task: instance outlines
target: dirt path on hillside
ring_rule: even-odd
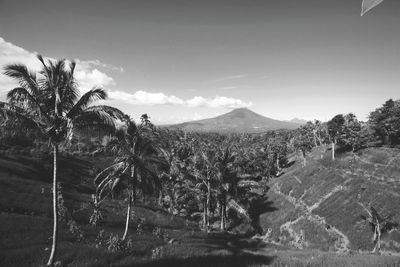
[[[335,242],[335,249],[339,252],[345,252],[349,251],[349,247],[350,243],[349,238],[342,232],[338,229],[333,226],[328,224],[325,218],[321,216],[314,214],[313,210],[317,208],[321,203],[332,195],[342,190],[344,186],[337,186],[325,195],[320,198],[313,206],[309,206],[302,200],[302,196],[304,196],[307,192],[307,190],[304,191],[303,195],[298,199],[291,196],[291,191],[288,196],[280,191],[280,186],[277,182],[275,185],[270,188],[273,192],[283,197],[297,208],[303,212],[303,214],[295,219],[287,222],[281,225],[280,232],[287,231],[291,237],[295,240],[302,240],[302,236],[294,230],[293,226],[302,219],[307,219],[312,222],[326,229],[327,233],[328,232],[338,237],[339,242]],[[347,179],[344,184],[348,183],[352,179]],[[325,225],[330,225],[328,230]]]

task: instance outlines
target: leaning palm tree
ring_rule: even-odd
[[[361,215],[361,218],[370,224],[370,225],[373,229],[374,234],[373,236],[373,240],[375,244],[374,248],[372,252],[373,253],[380,253],[381,247],[381,240],[382,234],[386,233],[393,229],[398,227],[398,223],[391,221],[391,216],[382,216],[371,204],[368,209],[365,205],[360,202],[359,201],[359,205],[365,210],[368,215],[368,216]]]
[[[47,265],[53,265],[57,249],[58,232],[57,173],[57,159],[60,144],[71,139],[74,131],[94,126],[99,128],[114,127],[114,119],[122,119],[122,113],[117,109],[104,105],[93,106],[93,101],[106,99],[107,95],[102,88],[94,88],[80,97],[78,86],[74,78],[75,62],[69,62],[64,59],[55,61],[51,60],[46,60],[39,54],[37,59],[42,63],[41,70],[37,73],[29,71],[25,65],[21,64],[7,65],[4,69],[4,74],[12,78],[18,82],[19,86],[8,92],[7,96],[8,102],[0,102],[0,116],[3,116],[5,126],[15,129],[28,128],[39,132],[48,139],[53,149],[53,225],[52,246]]]
[[[151,138],[153,130],[147,116],[142,116],[142,123],[138,126],[128,117],[125,118],[126,126],[118,131],[114,140],[110,142],[109,147],[115,152],[116,156],[115,163],[102,171],[96,176],[95,181],[97,188],[96,192],[100,202],[112,194],[122,190],[126,191],[128,195],[128,204],[126,218],[125,228],[122,240],[125,240],[128,232],[132,206],[135,206],[136,192],[139,188],[144,194],[149,193],[153,193],[160,189],[160,181],[156,171],[158,166],[166,167],[167,163],[163,158],[159,157],[159,152]]]

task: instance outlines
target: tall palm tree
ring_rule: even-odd
[[[232,192],[235,191],[234,187],[236,186],[235,181],[237,184],[237,178],[236,174],[233,170],[232,165],[235,160],[235,155],[229,146],[225,144],[225,148],[221,147],[216,151],[216,165],[215,163],[217,182],[217,196],[220,208],[221,226],[221,230],[225,231],[226,227],[227,211],[228,199],[229,195],[232,195]]]
[[[122,119],[122,113],[117,109],[104,105],[93,106],[93,101],[106,99],[107,95],[102,88],[94,88],[80,97],[78,86],[74,78],[75,62],[69,62],[64,59],[55,61],[51,60],[46,60],[39,54],[37,59],[42,63],[41,70],[37,73],[31,72],[24,64],[15,64],[7,65],[4,69],[4,74],[19,82],[19,87],[13,89],[7,93],[8,102],[0,102],[1,115],[5,118],[6,125],[17,129],[22,126],[38,131],[48,139],[53,149],[53,234],[51,254],[46,265],[53,265],[57,249],[58,232],[57,173],[57,159],[60,143],[70,140],[75,130],[96,126],[100,128],[109,127],[114,127],[114,118]]]
[[[138,126],[128,117],[125,118],[126,126],[117,132],[116,137],[109,145],[117,156],[114,164],[105,169],[96,176],[95,181],[97,188],[96,194],[101,202],[111,194],[124,188],[128,195],[128,206],[127,210],[125,228],[122,240],[125,240],[128,232],[132,206],[135,206],[136,194],[137,189],[141,190],[145,193],[153,193],[160,189],[160,181],[157,172],[157,166],[166,167],[167,163],[163,158],[159,157],[159,152],[155,146],[152,137],[152,126],[149,122],[147,116],[142,116],[142,123]]]

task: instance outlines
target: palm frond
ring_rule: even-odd
[[[100,178],[101,180],[105,179],[108,175],[112,173],[114,174],[118,172],[121,172],[121,174],[126,167],[124,163],[123,162],[119,162],[117,163],[112,165],[106,168],[102,171],[95,177],[94,181],[96,184],[99,183]]]
[[[73,118],[80,114],[83,110],[87,109],[87,107],[95,101],[100,100],[104,100],[107,98],[107,94],[104,89],[95,87],[83,95],[78,101],[71,109],[68,113],[67,116],[69,118]]]
[[[28,105],[30,110],[39,110],[41,114],[38,115],[45,115],[45,114],[42,110],[37,98],[32,95],[26,88],[20,87],[18,87],[11,90],[7,93],[7,98],[10,103],[15,103],[17,104],[21,103],[24,105]]]
[[[228,203],[227,207],[233,209],[245,217],[246,217],[246,219],[250,220],[250,217],[247,211],[239,204],[234,200],[232,198]]]
[[[92,106],[81,112],[76,117],[70,118],[74,125],[78,130],[86,127],[97,127],[101,129],[106,127],[110,127],[111,129],[115,129],[116,127],[115,123],[115,119],[118,118],[121,113],[118,109],[106,106]]]
[[[22,64],[9,64],[11,65],[7,65],[4,69],[4,74],[14,79],[18,82],[20,86],[30,91],[29,93],[33,95],[37,95],[39,94],[39,90],[38,85],[36,81],[36,74],[28,70],[26,66]]]

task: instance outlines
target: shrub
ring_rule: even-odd
[[[96,244],[96,248],[102,247],[106,245],[107,235],[104,229],[100,230],[96,237],[95,242]]]
[[[119,234],[113,235],[115,234],[110,234],[108,239],[106,243],[107,247],[108,250],[112,252],[121,251],[125,250],[125,246],[123,240],[117,235]]]
[[[73,220],[69,220],[67,223],[67,224],[69,228],[70,233],[75,237],[78,242],[82,241],[84,237],[83,231],[82,230],[80,226]]]
[[[166,240],[169,238],[168,233],[166,233],[163,229],[158,226],[156,226],[153,230],[153,232],[152,233],[157,236],[157,237],[161,239]]]
[[[144,232],[144,227],[145,219],[143,218],[139,218],[137,226],[136,232],[138,235],[142,235]]]

